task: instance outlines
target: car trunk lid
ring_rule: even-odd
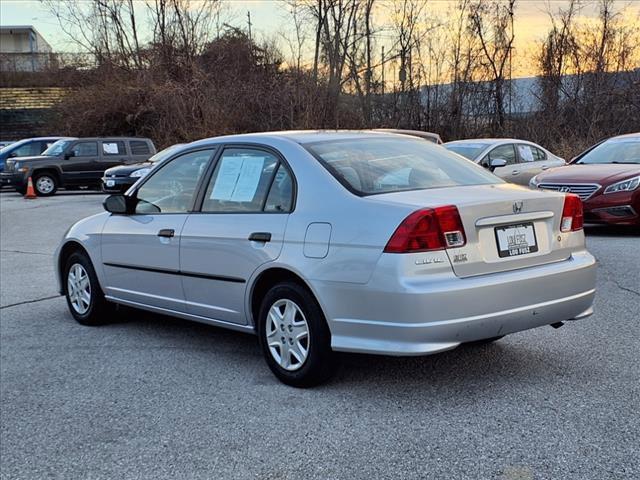
[[[458,208],[465,231],[466,245],[456,248],[448,248],[446,252],[456,276],[465,277],[518,269],[564,260],[571,255],[571,245],[564,237],[568,234],[561,234],[559,224],[564,202],[564,194],[535,191],[511,184],[496,184],[445,188],[391,193],[376,196],[377,201],[392,202],[419,208],[454,205]],[[504,247],[501,255],[499,245]],[[515,237],[518,241],[510,244]]]

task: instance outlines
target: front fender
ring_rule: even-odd
[[[104,275],[102,266],[101,245],[101,235],[105,224],[110,215],[108,212],[103,212],[78,221],[72,225],[63,237],[54,255],[54,267],[57,274],[57,280],[58,290],[62,295],[64,292],[63,273],[66,260],[71,251],[81,248],[87,253],[93,265],[100,284],[103,285]]]

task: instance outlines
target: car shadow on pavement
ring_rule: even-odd
[[[584,229],[586,236],[640,236],[640,226],[631,226],[599,225],[585,225]]]
[[[484,345],[462,345],[453,350],[433,355],[410,357],[395,357],[360,354],[338,353],[339,367],[336,376],[324,385],[316,388],[332,390],[364,390],[388,395],[389,384],[399,391],[420,389],[455,391],[459,394],[463,391],[512,388],[515,383],[545,383],[553,375],[567,376],[571,369],[559,367],[557,358],[547,355],[540,349],[529,347],[521,342],[511,342],[508,337],[495,343]],[[228,369],[249,369],[243,377],[255,386],[282,386],[268,369],[255,336],[222,328],[124,307],[118,324],[150,338],[168,340],[177,347],[224,355]]]

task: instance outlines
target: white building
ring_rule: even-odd
[[[44,70],[50,66],[53,58],[52,48],[33,26],[28,25],[26,26],[0,26],[0,67],[2,71],[6,71],[31,72]]]

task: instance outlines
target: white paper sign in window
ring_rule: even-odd
[[[527,145],[518,145],[519,152],[522,159],[527,162],[531,162],[534,161],[533,153],[531,147]]]
[[[104,143],[102,144],[103,148],[103,152],[106,154],[117,154],[119,153],[118,148],[118,144],[114,142],[115,143]]]
[[[265,158],[263,157],[245,156],[247,157],[232,157],[222,158],[218,173],[212,191],[210,195],[210,199],[217,200],[239,202],[251,202],[255,196],[261,176]]]

